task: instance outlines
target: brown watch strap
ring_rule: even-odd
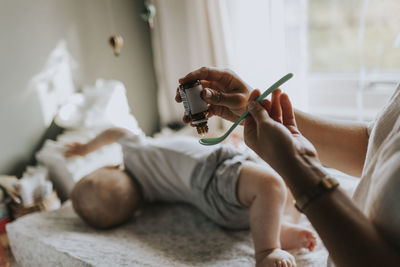
[[[308,189],[304,194],[297,198],[294,202],[295,208],[301,212],[303,212],[305,208],[309,203],[323,194],[327,192],[329,192],[333,190],[339,186],[339,184],[337,180],[331,177],[327,176],[325,176],[318,184]]]

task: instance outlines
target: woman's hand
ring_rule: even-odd
[[[66,146],[67,148],[65,152],[64,151],[64,156],[67,158],[79,156],[84,156],[88,154],[89,152],[89,151],[86,144],[75,142],[76,143],[68,144]]]
[[[246,110],[248,96],[252,88],[239,78],[233,71],[214,68],[203,67],[190,73],[183,78],[179,79],[179,83],[182,84],[196,80],[200,80],[203,86],[203,90],[201,96],[209,105],[209,110],[208,117],[216,115],[233,122],[237,120],[240,115]],[[175,100],[178,102],[182,101],[177,88]],[[185,115],[182,120],[186,123],[190,122]]]
[[[260,94],[259,90],[254,90],[249,97],[248,109],[251,115],[245,121],[244,135],[246,144],[277,171],[284,174],[296,156],[300,155],[317,158],[317,154],[315,149],[309,141],[301,135],[296,125],[293,109],[290,100],[286,94],[282,94],[278,88],[272,95],[271,101],[265,100],[259,103],[254,101]]]

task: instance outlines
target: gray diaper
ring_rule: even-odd
[[[194,198],[191,202],[196,206],[209,218],[221,226],[232,229],[245,229],[249,228],[249,210],[241,205],[237,197],[237,183],[242,164],[249,156],[239,152],[228,146],[222,146],[206,159],[206,162],[197,166],[194,171],[191,182],[192,191]]]

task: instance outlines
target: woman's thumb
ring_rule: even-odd
[[[260,93],[259,89],[257,89],[253,90],[250,94],[248,99],[248,103],[250,103],[252,101],[256,100],[256,98],[257,98],[261,95],[261,91]]]
[[[254,90],[250,95],[248,103],[248,110],[251,115],[256,122],[258,124],[262,122],[265,122],[269,116],[267,112],[263,106],[255,100],[260,94],[261,93],[257,90]]]

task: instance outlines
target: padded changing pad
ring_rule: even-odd
[[[7,229],[11,247],[17,263],[22,266],[167,266],[254,266],[253,249],[250,231],[232,231],[223,229],[208,220],[200,211],[186,204],[168,204],[160,203],[149,205],[139,214],[129,222],[114,229],[108,230],[96,230],[83,223],[74,212],[71,206],[68,202],[61,209],[48,212],[37,213],[23,217],[8,225]],[[325,266],[328,254],[318,239],[318,244],[314,252],[310,253],[304,249],[291,251],[296,258],[298,266]],[[303,215],[300,224],[310,226],[308,222]]]

